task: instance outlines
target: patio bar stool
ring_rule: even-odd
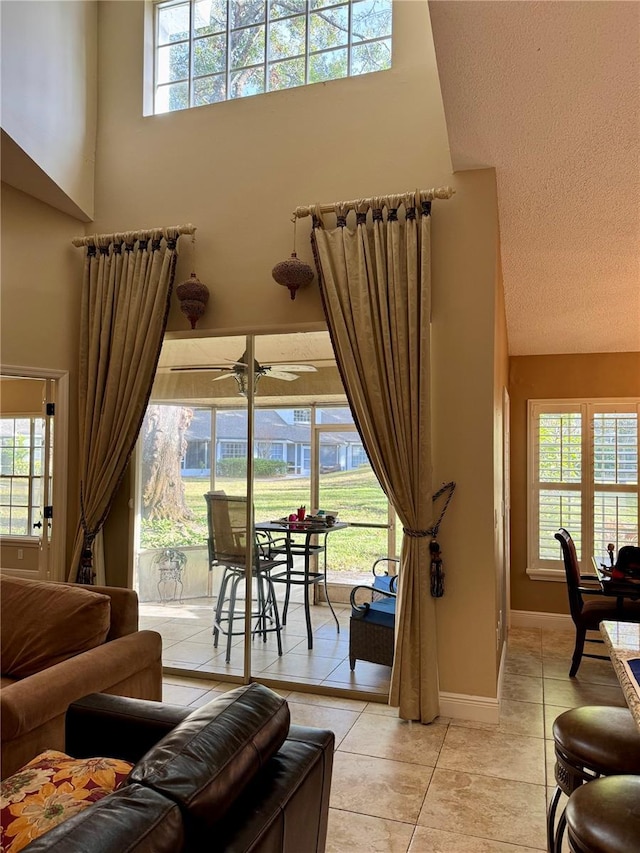
[[[640,850],[640,775],[622,775],[600,779],[582,787],[572,794],[566,807],[567,835],[570,850],[574,853],[632,853]]]
[[[555,769],[556,788],[550,802],[547,817],[547,844],[549,853],[561,853],[562,843],[567,817],[566,809],[561,814],[554,832],[554,827],[558,803],[563,793],[569,797],[582,786],[602,776],[615,776],[623,774],[640,774],[640,732],[628,707],[584,706],[569,710],[559,715],[554,722],[553,729],[556,762]]]

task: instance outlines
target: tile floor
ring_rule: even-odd
[[[572,632],[513,629],[510,636],[503,690],[502,714],[499,724],[483,724],[470,721],[439,719],[429,727],[398,720],[396,710],[380,704],[294,692],[285,693],[294,723],[330,728],[336,733],[336,744],[327,853],[524,853],[545,850],[545,806],[553,785],[553,746],[551,727],[556,716],[568,708],[586,704],[626,704],[610,662],[584,658],[577,678],[570,680],[567,675],[573,643]],[[197,682],[186,677],[165,677],[165,701],[196,707],[234,686],[217,681]]]
[[[275,633],[268,633],[266,643],[258,635],[252,639],[252,674],[284,681],[354,690],[388,696],[390,668],[362,661],[357,662],[355,671],[349,670],[348,653],[350,607],[342,604],[333,605],[340,624],[339,634],[329,607],[325,604],[312,605],[313,649],[308,651],[304,609],[301,602],[302,590],[296,589],[292,596],[286,623],[281,632],[283,655],[278,656]],[[230,663],[225,663],[226,637],[221,634],[218,647],[214,649],[212,633],[214,599],[199,598],[178,603],[141,603],[140,608],[140,627],[156,630],[163,635],[163,665],[175,669],[194,670],[199,673],[242,676],[243,671],[244,639],[240,636],[233,637]],[[243,619],[240,613],[233,630],[241,630]],[[278,590],[279,597],[285,593],[281,586]]]

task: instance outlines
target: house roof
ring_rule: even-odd
[[[296,424],[287,423],[275,409],[255,409],[255,441],[285,441],[293,443],[310,444],[310,425],[302,423]],[[218,440],[246,441],[247,431],[247,414],[245,410],[221,410],[217,412],[216,436]],[[207,409],[194,409],[194,415],[186,432],[186,440],[209,440],[211,436],[210,417]],[[327,444],[361,443],[359,436],[351,430],[347,432],[328,432],[323,434],[322,443]],[[329,417],[324,417],[325,422],[330,422]]]
[[[431,0],[429,7],[454,170],[496,167],[509,351],[511,355],[640,351],[640,2],[465,2],[461,0]]]

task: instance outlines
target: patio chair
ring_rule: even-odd
[[[246,562],[246,497],[227,496],[224,492],[209,492],[204,495],[207,505],[209,561],[210,569],[217,566],[224,567],[214,615],[213,635],[215,649],[218,645],[220,633],[226,634],[227,639],[225,663],[230,663],[232,637],[244,635],[244,629],[234,631],[233,626],[239,584],[244,583]],[[251,613],[255,623],[251,634],[260,634],[266,643],[268,632],[276,632],[278,654],[282,656],[281,624],[271,572],[275,567],[282,568],[284,562],[264,557],[254,533],[253,540],[253,563],[251,573],[256,582],[257,609]]]
[[[356,659],[388,666],[393,665],[394,649],[396,599],[398,575],[389,572],[391,566],[399,566],[399,559],[384,557],[376,560],[372,565],[373,581],[372,586],[358,585],[352,589],[350,598],[351,606],[349,653],[350,669],[355,670]],[[386,570],[380,574],[380,567],[386,563]]]

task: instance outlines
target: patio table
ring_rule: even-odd
[[[310,609],[309,588],[321,581],[324,583],[325,595],[339,633],[339,622],[328,595],[326,575],[327,565],[327,537],[331,533],[349,528],[349,524],[345,522],[336,522],[332,525],[310,522],[263,521],[255,524],[255,530],[275,536],[285,536],[285,546],[270,549],[272,553],[286,554],[287,570],[272,574],[273,582],[285,583],[287,587],[281,623],[285,626],[286,622],[291,585],[302,585],[304,589],[304,608],[309,651],[313,649],[313,636]],[[323,570],[311,571],[311,557],[320,553],[324,551]],[[304,570],[298,570],[293,567],[293,556],[302,556],[304,560]],[[314,536],[324,537],[322,546],[312,542]],[[304,540],[299,542],[294,541],[294,536],[304,536]]]

